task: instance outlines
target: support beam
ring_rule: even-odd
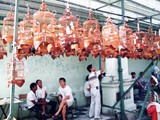
[[[125,11],[127,11],[140,15],[144,16],[144,17],[148,15],[149,14],[144,14],[140,12],[138,12],[134,10],[132,10],[125,8]],[[101,0],[96,0],[99,2],[105,4],[110,5],[110,4]],[[111,4],[113,5],[110,6],[121,9],[121,6]],[[160,12],[160,11],[156,11],[157,13],[155,14],[159,14]],[[129,18],[129,16],[125,16],[125,18]],[[160,20],[160,19],[155,18],[153,19],[159,20]],[[129,2],[131,1],[129,0],[128,0]],[[98,9],[97,11],[99,11]],[[131,18],[132,18],[132,17],[131,16]]]
[[[111,3],[108,4],[110,5],[107,4],[102,6],[98,8],[95,9],[98,10],[104,7],[111,5],[115,4],[116,3],[121,1],[119,0],[116,1]]]
[[[155,8],[151,8],[149,7],[144,5],[132,0],[125,0],[127,1],[137,5],[142,8],[145,8],[147,10],[154,11],[160,13],[160,11],[158,10],[153,9]]]
[[[119,87],[120,97],[124,96],[123,95],[124,90],[123,89],[123,73],[122,64],[121,57],[119,54],[118,59],[118,68],[119,82]],[[121,120],[125,120],[124,104],[124,97],[123,97],[120,102],[121,114]],[[122,24],[124,21],[125,11],[124,0],[121,0],[121,2],[122,10],[121,8],[122,14]]]
[[[142,120],[142,118],[146,104],[146,100],[147,101],[150,90],[151,89],[148,89],[144,100],[143,105],[140,112],[138,120]]]

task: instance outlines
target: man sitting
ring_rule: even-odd
[[[59,94],[58,98],[60,103],[59,108],[58,110],[52,118],[56,119],[61,111],[62,111],[62,116],[63,120],[66,120],[66,108],[72,106],[72,105],[74,101],[71,88],[67,85],[66,86],[66,82],[65,78],[60,78],[59,81],[61,87],[59,89]]]
[[[55,114],[56,110],[56,102],[51,100],[48,100],[47,98],[47,94],[46,87],[42,86],[42,82],[39,78],[36,82],[37,86],[36,95],[37,96],[39,101],[44,101],[48,104],[46,105],[50,105],[51,106],[50,113],[51,114]]]
[[[46,111],[45,112],[46,106],[46,101],[38,101],[38,98],[36,96],[37,84],[35,83],[31,83],[30,86],[30,90],[31,90],[27,95],[27,101],[28,109],[37,113],[38,112],[40,111],[38,110],[42,108],[42,115],[45,115]]]
[[[144,77],[143,76],[143,72],[140,72],[139,75],[138,79],[137,77],[138,80],[136,84],[135,84],[133,88],[135,89],[133,90],[138,89],[139,91],[138,92],[139,98],[142,98],[142,91],[145,87],[146,85],[146,81]],[[132,79],[135,80],[136,80],[136,76],[135,72],[132,72],[131,75],[132,75]]]

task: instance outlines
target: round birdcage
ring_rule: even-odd
[[[113,25],[112,21],[110,17],[107,19],[107,22],[105,26],[103,26],[102,30],[103,44],[103,45],[108,47],[112,47],[117,50],[119,49],[120,41],[119,36],[119,32],[117,27],[114,23]]]
[[[7,75],[8,83],[11,84],[15,84],[20,87],[24,84],[25,80],[24,73],[24,62],[20,60],[18,60],[14,57],[13,59],[8,62],[7,67]]]
[[[121,47],[120,50],[120,54],[123,56],[127,55],[128,54],[129,54],[135,50],[134,45],[134,40],[132,28],[131,30],[126,23],[125,21],[122,27],[121,25],[119,31],[120,43]]]
[[[100,23],[96,20],[93,18],[92,12],[90,9],[89,13],[88,20],[83,23],[83,35],[84,43],[84,47],[88,49],[92,49],[94,45],[100,44],[101,42],[101,36],[100,27]]]
[[[61,35],[61,39],[63,42],[63,44],[62,44],[65,49],[65,52],[67,52],[73,51],[73,52],[73,56],[75,53],[74,51],[76,50],[78,50],[79,46],[78,40],[79,42],[79,36],[78,32],[79,28],[79,21],[76,16],[72,15],[72,11],[71,13],[68,3],[67,2],[67,6],[65,10],[64,15],[60,17],[58,21],[60,26],[62,26],[62,27],[64,31],[61,32],[63,33],[58,33]],[[70,56],[70,52],[69,54],[67,53],[66,53],[67,54]]]
[[[107,19],[107,22],[105,26],[103,26],[102,31],[102,35],[103,43],[102,41],[103,45],[104,53],[107,55],[105,56],[112,57],[117,57],[120,45],[120,43],[119,32],[117,27],[114,23],[113,25],[112,21],[110,17]]]
[[[35,13],[34,12],[33,18],[33,22],[34,38],[34,46],[37,51],[38,47],[40,47],[40,44],[43,44],[43,45],[41,46],[45,47],[43,46],[49,44],[54,44],[55,34],[55,28],[56,22],[55,15],[47,10],[47,6],[46,5],[45,0],[42,0],[42,4],[40,10]],[[43,43],[45,43],[44,45]],[[41,52],[43,52],[42,50]]]
[[[0,32],[0,59],[3,59],[4,55],[7,55],[6,45],[4,44],[2,40],[2,36]]]
[[[14,14],[11,6],[11,9],[7,16],[7,18],[6,16],[3,20],[3,26],[2,35],[2,39],[6,41],[7,43],[11,43],[13,41],[13,37],[14,25]]]
[[[26,53],[28,53],[33,45],[33,19],[31,15],[30,14],[30,9],[28,6],[28,12],[24,19],[24,20],[19,23],[20,28],[18,34],[18,40],[19,48],[21,49]]]

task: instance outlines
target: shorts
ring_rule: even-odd
[[[69,100],[65,101],[67,102],[67,104],[68,107],[72,106],[72,105],[74,101],[75,100]]]

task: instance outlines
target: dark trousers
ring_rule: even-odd
[[[50,111],[49,109],[50,114],[53,114],[53,116],[56,112],[56,107],[57,103],[54,101],[50,100],[47,105],[50,105],[51,107]]]
[[[41,110],[42,109],[42,107],[41,109],[42,105],[37,105],[36,103],[33,107],[28,109],[28,110],[38,113],[40,109]]]
[[[139,97],[143,96],[142,95],[142,92],[143,88],[139,85],[135,84],[137,85],[134,85],[134,90],[136,89],[140,90],[138,92]]]

